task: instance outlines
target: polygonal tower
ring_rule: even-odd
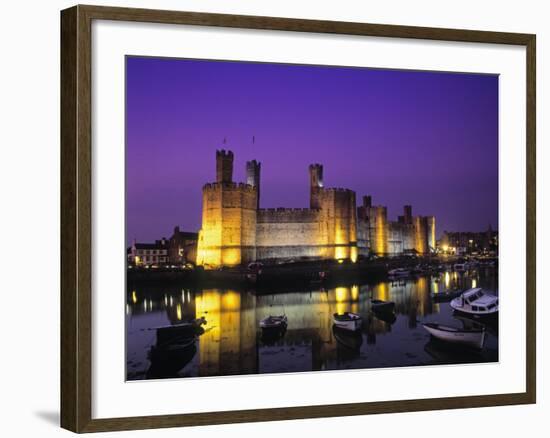
[[[260,206],[260,179],[261,163],[255,160],[246,162],[246,175],[247,181],[246,179],[247,184],[252,186],[256,188],[257,196],[257,208],[261,207]]]
[[[213,269],[222,266],[234,266],[248,263],[255,260],[257,197],[256,187],[243,183],[236,183],[232,181],[233,162],[233,155],[232,151],[218,150],[216,154],[216,182],[203,185],[202,224],[199,234],[197,254],[197,265],[201,265],[208,269]]]
[[[314,208],[316,209],[321,208],[321,204],[320,193],[323,188],[323,165],[316,163],[309,166],[310,184],[310,208]]]

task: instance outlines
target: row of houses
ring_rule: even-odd
[[[451,232],[445,231],[438,243],[438,253],[455,255],[484,254],[495,255],[498,251],[498,231],[493,230],[489,224],[488,230],[481,232]]]
[[[127,260],[129,265],[134,266],[175,265],[182,265],[188,263],[196,264],[196,257],[198,233],[181,231],[177,225],[169,239],[163,238],[152,243],[141,243],[134,241],[131,246],[127,248]]]

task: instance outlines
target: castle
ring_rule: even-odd
[[[363,196],[361,207],[356,207],[356,192],[343,188],[325,188],[323,181],[323,166],[318,164],[309,165],[310,187],[310,208],[260,208],[260,180],[261,164],[255,160],[246,162],[246,183],[233,183],[233,152],[222,150],[216,151],[216,182],[205,184],[203,188],[202,228],[199,232],[197,254],[197,264],[209,269],[224,266],[235,266],[260,260],[331,259],[357,261],[358,257],[372,254],[380,256],[394,256],[406,253],[427,254],[435,248],[435,217],[412,216],[412,206],[405,206],[403,215],[395,222],[387,220],[387,207],[371,205],[371,196]]]

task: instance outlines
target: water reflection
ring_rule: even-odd
[[[177,289],[172,286],[136,286],[129,291],[126,307],[127,329],[127,375],[130,380],[152,378],[206,376],[359,368],[391,367],[412,365],[498,361],[498,323],[489,328],[484,350],[477,353],[461,351],[433,342],[418,321],[435,321],[459,327],[466,324],[480,324],[465,317],[456,318],[447,302],[435,302],[430,294],[476,285],[494,293],[498,293],[497,274],[492,268],[466,272],[445,272],[435,276],[423,276],[413,279],[367,284],[354,284],[310,291],[258,294],[252,290],[208,289]],[[182,324],[202,317],[206,319],[200,335],[182,339],[172,350],[161,350],[156,343],[155,327]],[[360,332],[352,333],[333,328],[330,316],[334,313],[353,312],[363,316],[363,326]],[[267,316],[285,313],[288,318],[288,329],[275,337],[263,336],[258,322]],[[370,299],[395,302],[395,314],[380,314],[372,312]]]

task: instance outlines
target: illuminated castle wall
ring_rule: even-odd
[[[359,232],[358,243],[358,250],[360,255],[371,253],[382,256],[393,256],[407,253],[428,254],[435,249],[436,241],[435,216],[412,216],[412,208],[409,204],[404,206],[404,214],[398,217],[398,221],[389,221],[387,217],[387,208],[383,206],[372,206],[372,200],[370,196],[364,196],[362,205],[358,209],[358,228]]]
[[[274,260],[304,258],[357,260],[359,254],[396,255],[413,248],[422,253],[428,253],[430,247],[435,247],[435,220],[431,218],[407,216],[407,223],[388,222],[386,207],[371,206],[370,197],[363,197],[363,205],[356,209],[356,192],[343,188],[324,188],[322,164],[309,165],[310,187],[310,208],[260,208],[260,176],[261,164],[255,160],[246,163],[246,184],[233,182],[233,152],[222,150],[216,152],[216,182],[205,184],[203,190],[202,228],[199,233],[197,257],[197,264],[210,268],[243,264],[259,260]]]

